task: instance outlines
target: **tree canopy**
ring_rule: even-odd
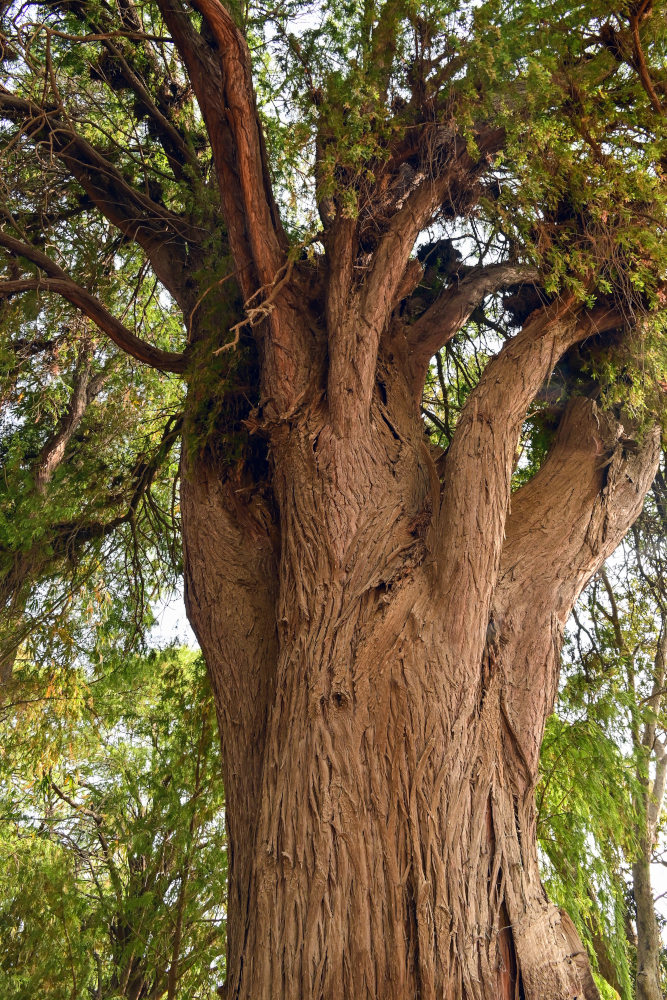
[[[9,1000],[45,995],[56,998],[210,999],[224,978],[224,924],[227,869],[218,734],[203,662],[192,654],[169,652],[117,662],[109,657],[96,672],[83,663],[58,681],[49,670],[26,661],[18,665],[14,700],[5,699],[1,715],[0,810],[2,815],[0,897],[3,995]]]
[[[235,5],[119,2],[3,3],[0,48],[2,331],[2,591],[28,634],[51,606],[62,617],[63,579],[70,590],[104,571],[104,585],[137,608],[149,566],[178,566],[173,481],[182,396],[178,375],[187,370],[202,406],[190,419],[190,447],[214,449],[261,474],[264,444],[253,432],[258,395],[252,328],[268,312],[288,273],[316,298],[324,253],[365,275],[373,303],[372,264],[392,256],[404,266],[418,241],[414,267],[397,269],[389,294],[409,318],[420,366],[447,339],[453,358],[471,316],[485,357],[539,301],[588,306],[592,336],[564,364],[549,391],[551,403],[592,378],[609,403],[622,403],[638,415],[662,411],[665,360],[661,337],[665,264],[664,13],[659,5],[595,3],[437,3]],[[250,138],[264,178],[264,191],[249,184],[232,122],[224,123],[214,95],[238,82],[222,79],[212,56],[227,34],[242,54],[243,74],[251,71],[264,135]],[[257,234],[239,222],[238,205],[256,202]],[[633,325],[631,338],[600,337],[623,317]],[[241,116],[250,97],[246,79],[228,106]],[[461,320],[449,334],[441,321],[451,307]],[[28,597],[39,580],[39,611]],[[492,295],[509,286],[515,292],[501,301]]]

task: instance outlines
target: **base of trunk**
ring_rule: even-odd
[[[497,684],[491,684],[476,715],[460,717],[445,736],[429,703],[422,702],[424,731],[432,734],[421,746],[414,740],[415,726],[391,726],[402,735],[394,745],[374,712],[358,727],[358,712],[332,698],[330,705],[310,705],[308,729],[292,726],[279,760],[268,775],[272,791],[261,814],[247,937],[227,994],[235,1000],[276,1000],[291,996],[311,1000],[519,1000],[599,1000],[588,960],[571,920],[547,901],[539,879],[532,790],[518,791],[506,753],[499,755],[503,726]],[[401,688],[394,684],[385,709],[394,722],[407,708],[405,677]]]

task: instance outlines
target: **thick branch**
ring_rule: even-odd
[[[485,267],[476,268],[461,281],[445,290],[436,300],[406,331],[410,355],[410,374],[416,398],[420,398],[429,363],[434,354],[453,338],[487,296],[515,284],[536,281],[539,272],[526,266],[506,264],[498,264]]]
[[[505,667],[506,714],[531,766],[536,769],[544,720],[552,708],[557,688],[561,631],[581,590],[619,543],[639,513],[656,470],[659,454],[659,429],[648,430],[641,444],[626,450],[626,430],[616,418],[599,410],[592,400],[576,398],[570,402],[548,456],[538,474],[512,497],[512,512],[506,522],[500,570],[492,613],[499,636],[502,660]]]
[[[217,0],[198,0],[190,5],[201,13],[217,45],[211,45],[199,34],[177,0],[158,0],[158,5],[186,67],[206,124],[221,192],[222,211],[236,270],[237,279],[264,352],[264,394],[273,400],[279,412],[287,410],[302,388],[304,353],[309,351],[310,343],[301,343],[293,310],[284,306],[290,301],[288,276],[291,266],[287,259],[288,242],[281,225],[271,186],[263,137],[253,90],[250,53],[245,40],[225,7]]]
[[[457,424],[445,469],[445,482],[439,520],[443,530],[438,553],[441,579],[448,581],[442,596],[450,633],[461,638],[462,648],[451,651],[457,662],[477,662],[481,659],[485,638],[487,616],[499,566],[505,523],[509,507],[511,477],[519,433],[529,405],[563,353],[571,346],[592,333],[619,326],[624,321],[618,312],[601,307],[589,313],[582,313],[571,298],[534,312],[520,333],[510,341],[488,365],[477,387],[471,394]],[[470,622],[470,606],[479,609],[474,626]]]
[[[435,174],[433,164],[427,160],[424,165],[424,174],[418,185],[407,197],[392,219],[390,224],[378,245],[363,294],[362,312],[366,320],[374,326],[384,326],[396,303],[395,297],[417,237],[441,208],[446,215],[461,214],[475,201],[478,177],[488,168],[491,158],[502,146],[505,136],[503,129],[484,127],[476,134],[477,154],[473,159],[462,139],[455,137],[446,157],[443,149],[443,167]],[[425,158],[433,154],[427,149],[423,154]]]
[[[159,0],[158,4],[190,76],[209,134],[220,185],[224,217],[243,295],[247,300],[262,286],[272,283],[283,261],[285,247],[269,182],[251,76],[250,54],[246,43],[227,10],[216,0],[204,0],[192,4],[204,17],[217,43],[217,49],[206,43],[176,0]]]

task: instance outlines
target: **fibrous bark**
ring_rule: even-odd
[[[539,474],[509,501],[510,470],[524,408],[554,359],[577,335],[576,324],[548,314],[535,318],[490,367],[465,415],[465,447],[450,449],[442,487],[392,343],[385,351],[367,420],[340,438],[320,393],[272,426],[272,504],[241,507],[243,492],[184,467],[184,507],[189,613],[212,670],[225,748],[231,855],[228,995],[235,997],[342,997],[560,998],[598,995],[571,920],[545,900],[537,868],[533,796],[543,724],[555,697],[561,632],[576,596],[636,517],[658,459],[657,435],[650,433],[638,450],[624,451],[621,423],[585,399],[574,400],[563,416],[553,447]],[[526,399],[512,382],[516,415],[504,451],[500,446],[501,371],[521,369]]]

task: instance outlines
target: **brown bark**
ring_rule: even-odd
[[[653,841],[647,836],[641,836],[639,845],[640,855],[632,866],[632,879],[637,933],[636,976],[636,990],[637,1000],[660,1000],[663,996],[660,980],[660,962],[661,946],[660,935],[655,913],[655,906],[650,874],[650,864],[653,848]]]
[[[270,506],[260,499],[244,504],[243,485],[207,468],[202,459],[184,454],[182,466],[182,502],[184,526],[186,607],[209,667],[222,736],[226,796],[232,807],[227,812],[229,882],[227,940],[228,960],[238,965],[241,960],[248,914],[251,872],[253,863],[252,840],[256,825],[268,708],[273,698],[277,652],[277,639],[275,611],[278,585],[277,543]]]
[[[211,669],[223,733],[231,848],[228,971],[228,997],[387,998],[419,996],[474,1000],[598,996],[572,921],[546,901],[538,874],[533,796],[543,724],[555,697],[561,628],[581,587],[618,542],[639,509],[657,463],[657,436],[651,432],[637,451],[623,451],[620,423],[582,399],[569,406],[543,470],[509,503],[512,459],[525,409],[559,354],[586,333],[587,325],[563,309],[537,315],[489,368],[460,421],[440,485],[395,344],[383,352],[369,413],[341,436],[321,392],[313,392],[286,419],[271,422],[272,498],[243,505],[243,485],[201,463],[184,465],[183,501],[188,609]]]

